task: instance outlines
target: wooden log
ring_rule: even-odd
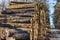
[[[14,12],[19,13],[25,13],[30,12],[34,12],[34,10],[7,10],[9,13],[9,11],[13,13],[16,13]]]
[[[18,27],[21,28],[21,27],[24,28],[31,28],[31,24],[23,23],[5,23],[7,24],[11,24],[9,25],[14,26],[18,28]]]
[[[35,4],[13,4],[15,5],[11,5],[7,7],[7,9],[18,8],[29,7],[34,7]],[[14,7],[13,8],[13,6],[14,6]]]
[[[34,7],[21,7],[23,8],[18,8],[6,9],[7,10],[19,9],[22,9],[20,10],[25,9],[34,9]]]
[[[25,20],[24,19],[28,20],[32,18],[30,17],[19,17],[21,18],[17,17],[9,17],[8,15],[7,20],[12,20],[21,19]],[[4,18],[0,18],[0,19],[4,20],[6,18],[2,17]]]

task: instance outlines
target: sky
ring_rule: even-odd
[[[10,1],[9,0],[0,0],[0,5],[3,5],[2,3],[4,2],[2,1],[5,1],[4,6],[7,7],[9,5]]]
[[[46,2],[48,5],[49,14],[50,24],[52,27],[50,28],[55,28],[54,21],[55,21],[54,18],[54,13],[55,9],[54,6],[56,5],[57,1],[58,0],[46,0]]]
[[[0,5],[2,2],[2,0],[0,0]]]

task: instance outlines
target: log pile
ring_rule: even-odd
[[[5,25],[7,24],[7,25],[11,25],[13,27],[13,29],[15,29],[16,32],[14,32],[15,35],[12,36],[16,39],[18,39],[22,37],[24,40],[26,37],[30,37],[30,40],[40,40],[40,37],[41,39],[45,39],[45,35],[46,35],[46,28],[49,27],[49,25],[47,26],[47,24],[49,24],[47,21],[49,20],[47,20],[48,18],[46,18],[47,16],[46,16],[47,15],[47,12],[46,11],[47,11],[47,8],[45,7],[43,8],[44,5],[43,6],[39,5],[39,8],[38,8],[38,5],[36,5],[36,3],[26,3],[26,4],[12,3],[11,5],[6,8],[6,11],[3,11],[0,17],[0,19],[2,21],[1,24],[5,24]],[[7,28],[10,26],[7,26]],[[23,36],[25,37],[23,38]],[[41,8],[39,9],[39,8]],[[46,9],[45,8],[46,8]],[[46,14],[45,14],[46,13]],[[46,22],[47,22],[47,23]],[[8,29],[9,30],[9,29]],[[22,31],[22,32],[21,32]],[[28,39],[27,40],[28,40]]]
[[[5,27],[5,28],[8,28],[8,30],[11,29],[9,32],[9,33],[11,33],[11,31],[13,29],[13,30],[15,30],[15,32],[12,32],[14,35],[12,37],[16,39],[24,39],[25,40],[26,39],[26,40],[29,40],[30,39],[30,40],[32,40],[32,35],[34,35],[34,36],[38,36],[36,35],[35,31],[34,34],[32,32],[33,29],[32,28],[34,27],[32,26],[32,19],[36,15],[38,11],[37,11],[35,6],[36,6],[36,3],[27,3],[27,4],[20,4],[18,3],[16,4],[14,3],[14,4],[12,4],[6,8],[6,10],[1,13],[0,20],[2,21],[0,23],[1,23],[0,27],[3,27],[4,28]],[[11,28],[8,27],[11,27]],[[8,37],[5,37],[8,38]],[[5,25],[3,26],[3,25]],[[18,29],[18,28],[20,28]],[[34,18],[35,19],[35,18]],[[9,25],[10,25],[10,26]],[[11,28],[12,28],[12,29]],[[22,28],[22,29],[21,28]],[[3,29],[4,30],[4,29]],[[21,30],[20,29],[21,29]],[[34,29],[35,30],[35,29]],[[37,30],[37,29],[36,29]],[[30,37],[30,38],[29,37]],[[29,39],[28,39],[29,38]],[[7,40],[8,40],[8,39]]]
[[[8,24],[10,23],[14,24],[15,23],[22,24],[26,25],[24,24],[30,24],[32,22],[30,21],[31,19],[34,15],[35,8],[34,7],[35,4],[12,4],[14,5],[9,5],[11,6],[7,7],[6,11],[5,11],[1,13],[6,15],[3,17],[4,16],[0,16],[3,18],[0,18],[1,19],[5,19],[5,16]],[[15,24],[18,26],[20,25]],[[13,8],[13,6],[14,6],[14,7]]]

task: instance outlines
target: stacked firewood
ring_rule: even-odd
[[[4,19],[8,21],[5,21],[9,24],[12,23],[13,24],[17,23],[16,26],[20,26],[18,25],[22,26],[20,24],[26,25],[24,24],[26,24],[30,25],[31,21],[30,22],[31,19],[34,15],[35,8],[33,7],[35,6],[34,3],[30,4],[21,4],[17,3],[19,4],[12,4],[8,7],[7,7],[6,11],[4,11],[1,13],[6,15],[0,19]]]
[[[27,3],[25,4],[21,3],[23,4],[18,3],[14,3],[12,4],[6,8],[6,10],[1,13],[0,19],[1,23],[0,21],[1,24],[0,27],[7,28],[9,29],[7,30],[11,29],[12,29],[16,31],[17,32],[11,32],[11,30],[9,32],[9,33],[13,33],[13,36],[12,37],[16,39],[23,39],[26,40],[24,39],[28,40],[31,39],[32,40],[32,33],[35,37],[36,33],[35,36],[32,32],[32,27],[33,29],[32,23],[32,19],[35,15],[36,13],[37,15],[36,11],[37,11],[35,7],[36,7],[36,4],[34,3]],[[7,36],[6,38],[8,38]],[[19,29],[18,30],[18,28],[19,28]],[[29,37],[30,37],[30,38],[29,39]]]

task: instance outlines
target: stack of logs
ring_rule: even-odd
[[[37,21],[36,18],[37,18],[37,13],[38,13],[37,8],[36,8],[36,3],[26,3],[26,4],[24,4],[22,3],[22,4],[19,4],[19,3],[11,3],[11,5],[7,7],[6,11],[4,11],[2,12],[1,16],[0,16],[1,24],[8,24],[6,25],[8,29],[9,30],[10,29],[10,26],[7,26],[9,24],[10,25],[13,27],[13,30],[17,31],[14,33],[15,34],[13,37],[14,37],[13,39],[15,40],[15,39],[19,39],[19,37],[22,37],[23,38],[23,40],[25,40],[24,37],[26,38],[27,37],[29,36],[30,37],[30,40],[37,40],[37,36],[38,36],[38,25],[37,25],[38,23],[36,22]],[[3,27],[3,26],[0,26],[0,27]],[[21,34],[19,34],[19,31]],[[6,38],[9,38],[9,37],[6,37]],[[26,40],[29,40],[29,39],[26,39]],[[5,26],[4,28],[6,28]],[[29,35],[27,36],[27,35]],[[14,38],[16,38],[14,39]],[[9,27],[9,28],[8,27]],[[11,31],[11,30],[10,30]],[[23,30],[23,31],[22,31]],[[22,31],[22,32],[21,31]],[[18,32],[18,33],[17,33]],[[25,33],[26,32],[26,33]],[[17,33],[17,34],[16,33]],[[11,38],[11,37],[10,38]],[[18,37],[18,38],[17,37]],[[7,39],[8,40],[8,39]]]
[[[14,32],[15,35],[13,35],[13,40],[15,38],[15,39],[19,39],[21,37],[23,38],[23,40],[45,40],[46,30],[47,29],[47,24],[46,24],[46,21],[47,19],[46,19],[46,14],[45,14],[46,13],[43,7],[40,8],[40,6],[38,7],[37,3],[26,3],[24,4],[24,3],[21,4],[21,3],[11,3],[11,5],[6,8],[6,11],[3,11],[0,17],[0,22],[1,22],[1,24],[3,24],[6,25],[4,28],[6,28],[6,26],[7,26],[8,30],[10,29],[12,30],[13,29],[15,32]],[[30,39],[25,39],[25,37],[28,37],[29,36],[30,37]],[[7,25],[11,25],[11,26],[7,26]],[[3,27],[3,26],[0,26],[0,27]],[[41,8],[43,8],[42,10]],[[11,31],[9,31],[10,33]],[[6,38],[8,38],[7,36]],[[6,24],[8,24],[6,25]],[[11,27],[13,27],[11,28]],[[21,32],[21,31],[23,31]],[[29,35],[27,36],[27,35]],[[40,8],[40,9],[39,8]],[[9,27],[9,28],[8,28]],[[8,40],[8,39],[7,40]]]

